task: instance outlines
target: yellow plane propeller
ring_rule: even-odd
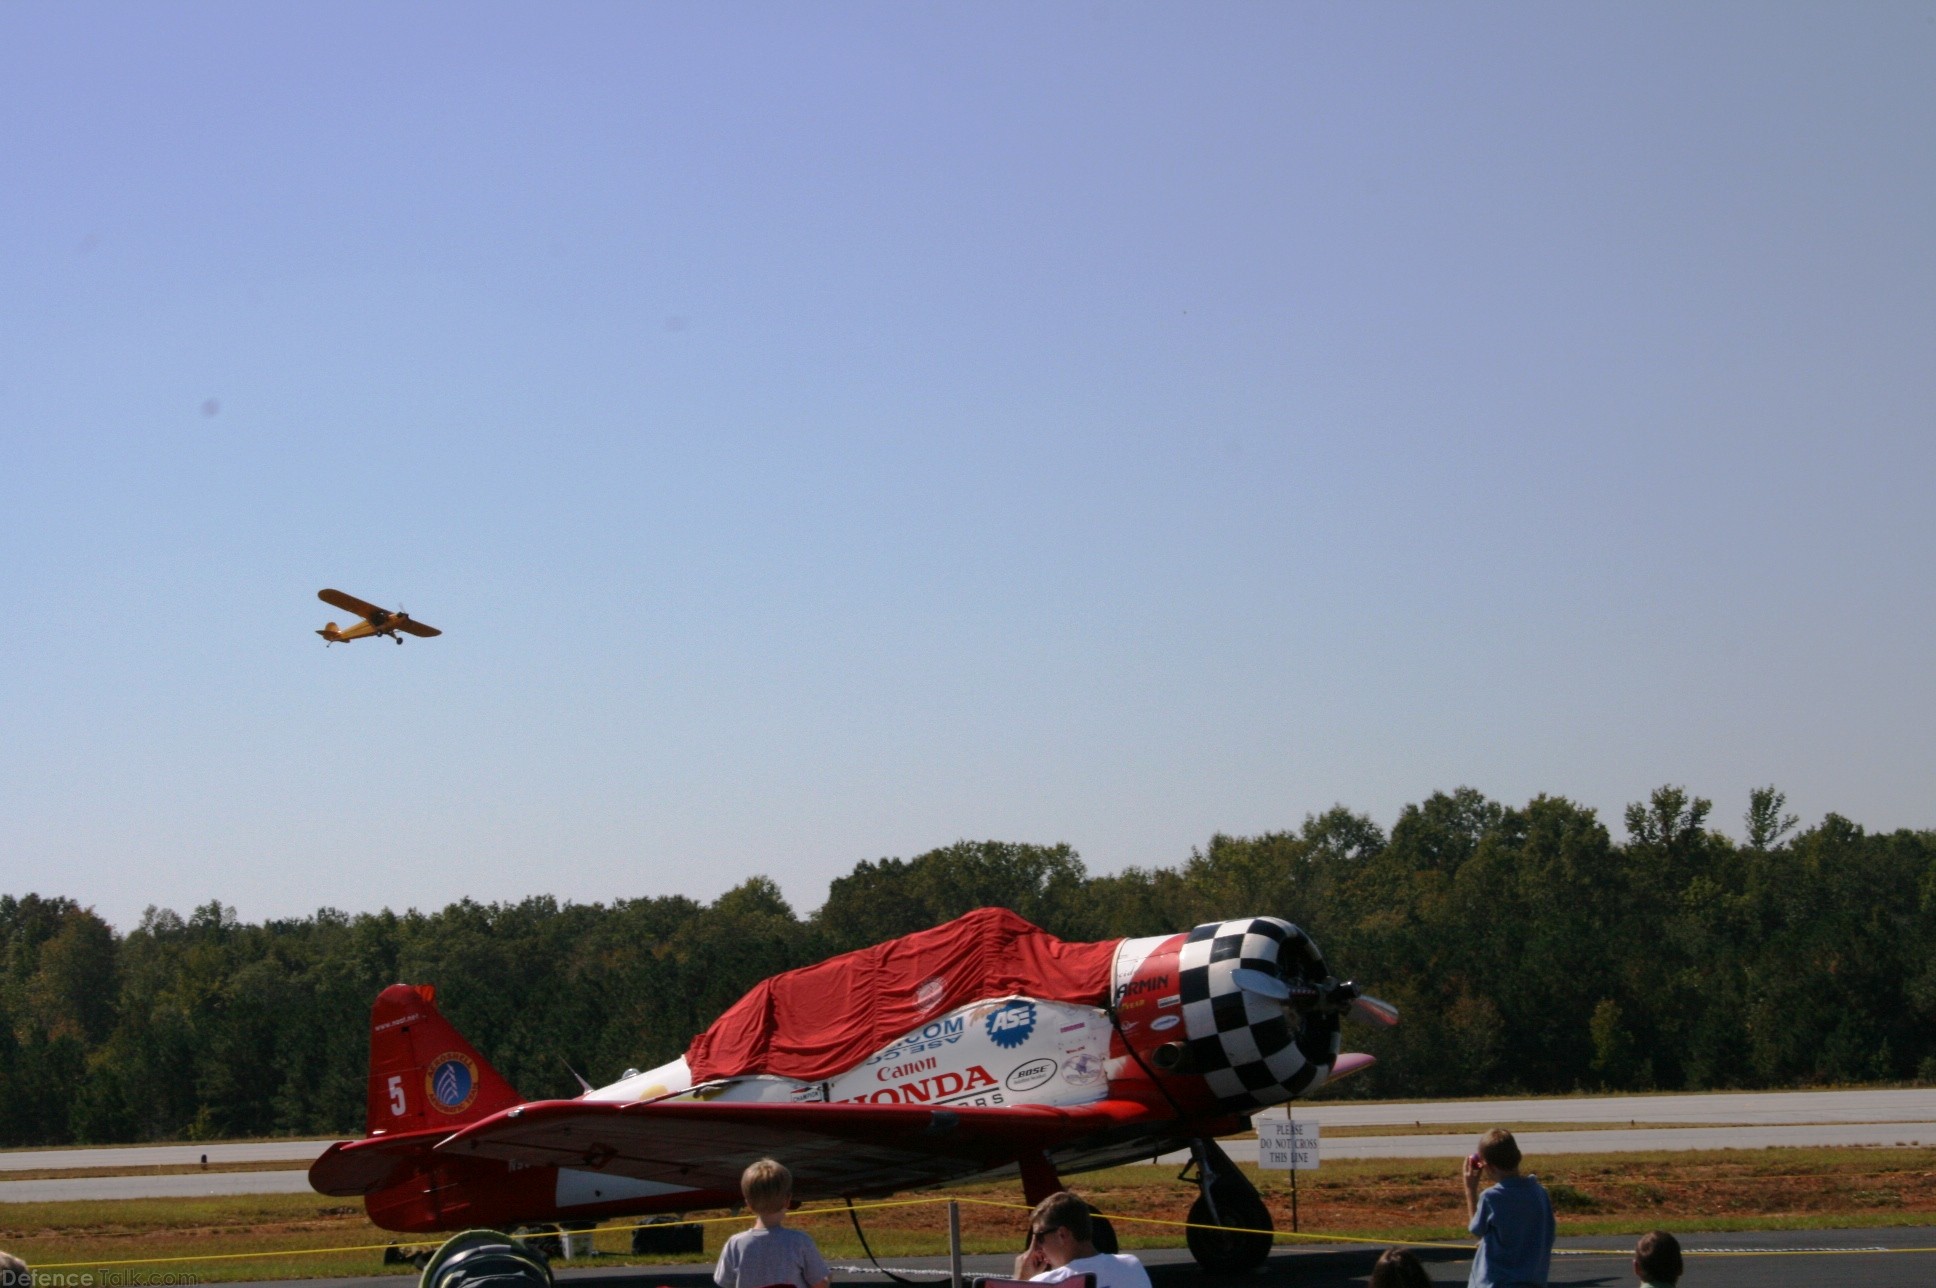
[[[401,607],[392,613],[335,589],[322,589],[317,595],[323,602],[356,615],[362,620],[340,630],[334,621],[316,632],[329,644],[386,635],[399,645],[403,642],[399,631],[426,638],[438,636],[442,631],[411,618]]]

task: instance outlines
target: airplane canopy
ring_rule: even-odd
[[[1100,1006],[1107,1003],[1118,939],[1096,943],[1066,943],[1003,908],[981,908],[937,927],[771,977],[752,990],[691,1042],[685,1055],[695,1083],[759,1072],[813,1082],[853,1068],[897,1039],[955,1009],[978,1000],[1021,994],[1039,999]]]

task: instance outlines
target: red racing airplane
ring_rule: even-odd
[[[310,1167],[311,1186],[325,1195],[361,1198],[376,1225],[405,1233],[567,1222],[737,1206],[742,1168],[763,1155],[786,1162],[800,1200],[875,1197],[909,1189],[1018,1174],[1030,1204],[1061,1188],[1060,1175],[1191,1150],[1199,1189],[1189,1221],[1234,1229],[1188,1231],[1191,1252],[1206,1269],[1228,1273],[1260,1264],[1272,1245],[1271,1218],[1260,1196],[1215,1141],[1246,1129],[1253,1111],[1295,1098],[1372,1063],[1372,1056],[1340,1053],[1343,1019],[1396,1024],[1396,1010],[1332,975],[1311,938],[1286,921],[1263,916],[1201,925],[1183,934],[1067,944],[1006,910],[986,908],[932,929],[766,979],[690,1043],[684,1057],[569,1100],[525,1101],[438,1012],[432,986],[391,985],[373,1006],[366,1138],[334,1145]]]

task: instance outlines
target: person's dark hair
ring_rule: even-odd
[[[1405,1248],[1395,1247],[1386,1250],[1374,1265],[1369,1280],[1369,1288],[1432,1288],[1431,1278],[1417,1255]]]
[[[1683,1273],[1683,1258],[1679,1243],[1674,1234],[1664,1231],[1652,1231],[1642,1236],[1636,1245],[1634,1259],[1637,1272],[1648,1282],[1677,1283]]]
[[[1484,1134],[1479,1143],[1479,1152],[1484,1161],[1499,1171],[1508,1172],[1517,1170],[1523,1157],[1511,1132],[1503,1129],[1494,1129]]]
[[[1092,1241],[1093,1231],[1089,1206],[1074,1194],[1065,1190],[1054,1193],[1037,1205],[1031,1214],[1030,1223],[1031,1231],[1049,1232],[1059,1228],[1068,1230],[1077,1241],[1086,1243]]]

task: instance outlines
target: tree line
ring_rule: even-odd
[[[1389,832],[1342,806],[1306,818],[1297,830],[1212,839],[1181,864],[1092,877],[1070,846],[966,841],[914,857],[864,861],[833,882],[820,909],[800,917],[769,878],[753,878],[708,904],[676,896],[576,905],[541,896],[510,904],[455,903],[437,912],[339,913],[247,924],[217,900],[183,915],[152,908],[124,935],[70,897],[0,896],[0,1145],[95,1143],[278,1134],[361,1134],[369,1004],[390,982],[434,983],[444,1012],[527,1097],[575,1095],[574,1069],[599,1082],[664,1061],[764,976],[998,904],[1074,941],[1161,934],[1217,919],[1268,912],[1306,927],[1337,971],[1401,1007],[1396,1030],[1348,1029],[1348,1045],[1380,1060],[1334,1094],[1386,1097],[1936,1081],[1936,830],[1871,833],[1834,813],[1803,831],[1773,787],[1752,792],[1739,842],[1710,825],[1711,802],[1666,786],[1626,810],[1623,843],[1587,807],[1546,795],[1513,809],[1465,787],[1406,807]]]

